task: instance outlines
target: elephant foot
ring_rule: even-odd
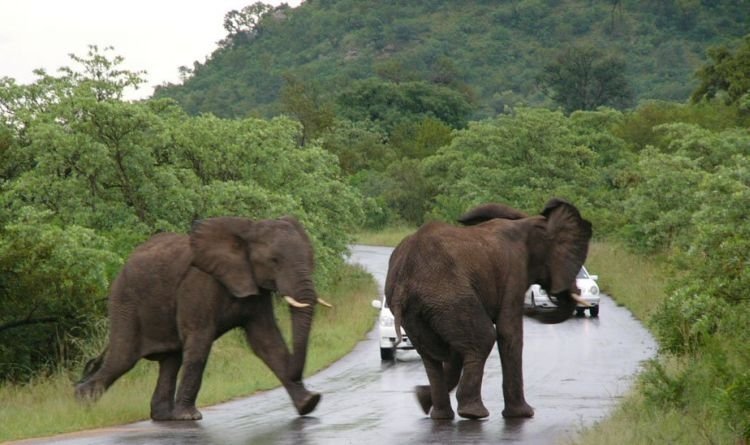
[[[202,416],[201,412],[197,410],[196,406],[176,406],[172,412],[171,416],[169,418],[157,419],[152,420],[201,420]]]
[[[529,418],[534,416],[534,412],[533,408],[526,403],[521,404],[523,405],[513,406],[506,406],[501,415],[505,418],[517,418],[524,417]]]
[[[458,408],[458,412],[459,416],[469,419],[478,419],[485,418],[489,416],[489,412],[482,402],[478,401],[473,403],[461,404]]]
[[[90,381],[85,382],[75,386],[75,395],[77,400],[81,402],[94,402],[99,399],[104,392],[103,386]]]
[[[321,398],[321,394],[313,392],[310,392],[302,399],[298,401],[295,401],[295,407],[297,410],[299,415],[302,416],[307,415],[315,409]]]
[[[173,420],[173,407],[169,404],[162,404],[158,405],[152,405],[151,410],[150,416],[152,420],[157,421],[164,421]]]
[[[455,416],[454,411],[450,407],[446,409],[437,409],[434,406],[430,412],[430,418],[434,420],[452,420]]]
[[[426,415],[430,414],[430,410],[432,407],[432,400],[431,395],[430,386],[425,385],[415,386],[415,394],[418,401],[423,411]]]

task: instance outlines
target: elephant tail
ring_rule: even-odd
[[[399,304],[395,304],[391,309],[393,313],[394,317],[394,326],[396,334],[396,340],[393,347],[395,347],[402,342],[401,324],[402,318],[402,306]]]
[[[95,358],[88,361],[85,366],[81,377],[76,384],[82,384],[87,380],[96,372],[100,369],[103,363],[105,354],[109,348],[105,348],[101,354]]]

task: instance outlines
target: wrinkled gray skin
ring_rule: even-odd
[[[452,419],[454,415],[448,394],[457,386],[458,415],[472,419],[488,417],[489,413],[482,401],[481,390],[485,362],[493,346],[497,342],[503,374],[504,417],[533,417],[534,411],[524,398],[522,367],[524,293],[532,283],[538,283],[558,299],[558,308],[542,320],[556,324],[570,318],[576,303],[569,295],[577,273],[585,261],[591,236],[591,224],[582,218],[574,206],[560,199],[551,199],[539,216],[528,216],[517,210],[497,203],[480,206],[462,216],[459,221],[467,227],[458,227],[438,222],[427,223],[397,246],[390,259],[385,288],[387,303],[393,312],[397,331],[402,326],[422,358],[430,385],[416,387],[416,394],[422,409],[434,419]]]
[[[233,327],[243,327],[250,347],[274,373],[286,388],[300,416],[311,412],[320,400],[320,394],[308,391],[302,381],[311,324],[317,296],[312,277],[314,261],[311,243],[301,224],[292,217],[258,221],[235,217],[219,217],[197,222],[189,235],[166,233],[156,235],[135,250],[112,285],[109,301],[110,336],[108,346],[99,358],[91,361],[75,390],[78,399],[94,400],[142,358],[159,361],[159,377],[151,402],[151,418],[155,420],[199,420],[202,416],[195,405],[205,366],[213,341]],[[289,352],[274,317],[272,291],[291,296],[309,307],[291,308],[293,352]],[[182,371],[179,389],[175,388],[180,367]]]

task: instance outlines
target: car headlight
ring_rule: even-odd
[[[394,319],[390,317],[381,317],[380,322],[381,326],[386,327],[393,327],[394,325]]]
[[[593,295],[598,295],[599,291],[599,290],[598,286],[592,286],[589,291],[590,294]]]

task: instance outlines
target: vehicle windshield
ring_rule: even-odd
[[[589,276],[585,268],[583,266],[579,271],[576,278],[589,278]]]

